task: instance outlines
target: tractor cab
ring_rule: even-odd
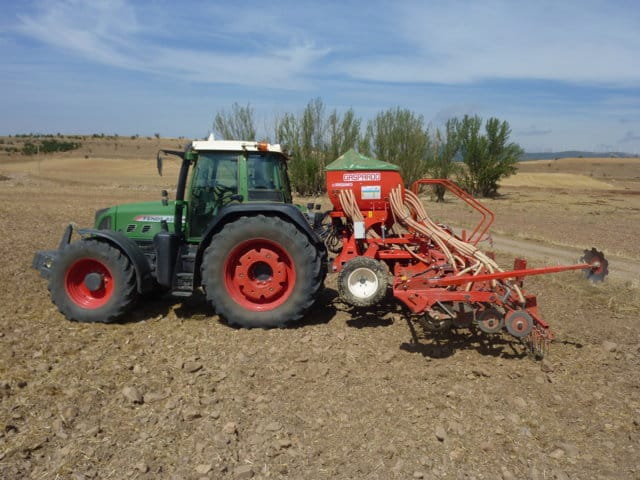
[[[287,176],[286,158],[279,145],[271,145],[264,143],[229,141],[207,141],[194,141],[191,147],[192,155],[186,157],[192,166],[189,183],[185,196],[187,225],[185,233],[189,241],[198,242],[206,232],[208,226],[220,209],[232,202],[240,203],[261,202],[292,203],[291,190]]]

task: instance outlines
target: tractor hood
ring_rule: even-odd
[[[137,240],[152,240],[154,235],[160,231],[162,221],[166,221],[169,231],[174,232],[175,201],[169,201],[166,206],[160,201],[151,201],[118,205],[107,209],[99,210],[96,214],[96,228],[120,231],[130,238]]]

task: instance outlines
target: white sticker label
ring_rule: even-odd
[[[372,186],[361,186],[361,198],[364,200],[377,200],[381,199],[381,185],[374,185]]]
[[[377,181],[381,180],[381,172],[349,172],[343,174],[343,182],[354,182]]]

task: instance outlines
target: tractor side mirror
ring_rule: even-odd
[[[161,192],[162,202],[163,207],[168,205],[168,191],[163,189]]]
[[[161,155],[162,150],[159,150],[157,154],[156,162],[157,170],[160,176],[162,176],[163,168],[163,159]]]

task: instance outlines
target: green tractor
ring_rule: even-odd
[[[323,241],[314,231],[311,220],[321,218],[319,214],[303,214],[301,208],[293,204],[287,170],[287,156],[279,146],[262,142],[208,140],[194,141],[183,151],[161,150],[158,154],[158,171],[162,175],[163,155],[175,155],[182,159],[175,200],[170,201],[165,190],[160,201],[126,204],[96,211],[94,229],[76,229],[79,240],[71,242],[73,227],[67,226],[57,250],[40,251],[35,254],[32,266],[46,279],[53,302],[68,319],[83,322],[112,322],[124,316],[141,296],[163,290],[177,296],[190,296],[201,287],[217,313],[231,325],[243,327],[275,327],[300,319],[316,298],[327,272],[327,253]]]

